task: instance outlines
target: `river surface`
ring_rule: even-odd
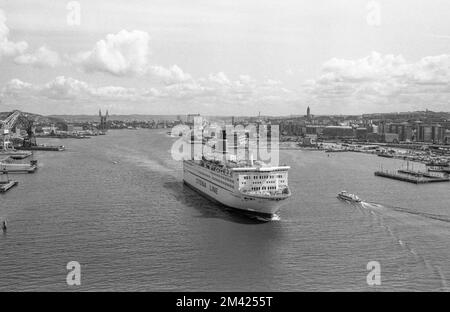
[[[66,145],[65,152],[35,152],[34,158],[38,160],[39,169],[35,174],[9,175],[20,184],[0,197],[0,217],[8,220],[8,232],[0,235],[0,291],[67,291],[75,290],[126,291],[394,291],[410,290],[449,291],[450,283],[450,183],[417,185],[374,176],[374,171],[380,168],[395,169],[404,165],[402,161],[355,153],[327,153],[315,151],[281,150],[281,162],[290,165],[289,182],[293,195],[282,208],[279,221],[260,222],[224,209],[183,185],[182,180],[182,164],[172,159],[170,149],[175,139],[166,135],[166,130],[110,130],[107,135],[86,139],[38,139],[40,143]],[[68,261],[78,261],[81,265],[81,286],[69,287],[66,282]],[[367,263],[378,260],[381,271],[381,285],[369,287]],[[359,195],[365,201],[358,205],[337,200],[336,194],[343,189]]]

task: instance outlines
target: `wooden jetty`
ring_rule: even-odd
[[[18,164],[4,163],[0,163],[0,173],[6,174],[13,173],[33,173],[38,169],[37,164],[35,161],[31,161],[30,164]]]
[[[0,193],[2,193],[6,192],[13,187],[19,184],[18,183],[17,181],[13,181],[9,180],[7,181],[0,181]]]
[[[428,172],[437,172],[450,174],[450,168],[438,167],[429,167],[427,168]]]
[[[333,149],[326,149],[325,152],[328,153],[344,152],[348,152],[350,150],[344,149],[337,149],[331,148]]]
[[[394,158],[394,155],[390,153],[385,153],[379,152],[381,153],[377,153],[377,156],[387,158]]]
[[[401,173],[418,177],[435,178],[442,178],[442,177],[435,175],[430,174],[426,172],[424,172],[409,170],[400,169],[399,168],[398,173]]]
[[[66,148],[62,145],[58,146],[40,145],[35,145],[37,146],[21,147],[17,147],[15,148],[19,150],[30,151],[64,151],[65,149]]]
[[[3,156],[8,157],[12,159],[23,159],[28,157],[32,155],[32,152],[28,151],[10,150],[6,150],[8,151],[0,151],[0,156]]]
[[[421,184],[437,182],[449,182],[450,178],[444,177],[439,177],[426,174],[425,177],[424,173],[414,172],[416,174],[406,173],[404,172],[410,170],[398,170],[398,172],[376,171],[374,175],[388,178],[416,184]]]

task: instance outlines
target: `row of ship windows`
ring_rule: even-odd
[[[266,186],[268,187],[262,186],[264,187],[254,187],[250,188],[254,191],[263,190],[274,190],[277,188],[274,186]]]
[[[283,175],[268,175],[266,176],[253,176],[253,179],[260,179],[277,178],[283,178]],[[247,180],[251,179],[251,176],[245,176],[243,177],[246,181]]]
[[[221,181],[221,180],[214,177],[212,177],[213,180],[217,182],[230,188],[234,188],[234,186],[227,183],[223,181]]]
[[[276,181],[272,181],[268,180],[270,181],[257,181],[250,184],[256,185],[254,184],[276,184]],[[285,180],[279,180],[279,184],[284,184],[285,182]],[[246,182],[244,181],[242,181],[241,184],[246,184]]]
[[[252,181],[254,182],[250,184],[256,185],[254,184],[273,184],[277,183],[274,181],[270,181],[270,180],[268,181]],[[243,181],[242,184],[244,184],[247,182]]]
[[[210,178],[210,175],[207,174],[201,171],[197,171],[199,174],[204,176]]]
[[[227,181],[227,182],[234,183],[233,179],[228,178],[218,174],[214,172],[211,172],[213,175]],[[210,178],[210,175],[205,173],[201,171],[198,171],[199,174],[204,176]]]
[[[224,177],[221,175],[217,174],[213,172],[212,173],[213,175],[229,182],[232,183],[234,182],[233,179],[227,178],[228,177]]]
[[[211,176],[201,171],[198,171],[199,174],[206,177],[211,178],[215,181],[222,184],[223,185],[225,185],[231,188],[234,188],[234,185],[231,185],[221,180],[214,177],[209,177]],[[234,183],[232,179],[229,179],[221,176],[214,173],[212,173],[212,174],[228,181],[232,183]]]

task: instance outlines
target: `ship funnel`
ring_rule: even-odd
[[[191,160],[194,160],[195,158],[195,144],[194,146],[195,139],[194,132],[191,132],[191,139],[190,137],[191,145]]]
[[[238,158],[238,133],[236,132],[234,132],[234,153],[236,157],[236,161]]]
[[[218,145],[220,150],[219,151],[222,155],[226,155],[227,149],[227,143],[226,130],[221,130],[220,132],[220,136],[218,141]]]
[[[259,160],[260,158],[260,154],[259,156],[260,150],[260,134],[261,126],[258,122],[256,125],[256,154],[256,160]]]
[[[247,130],[247,132],[245,132],[245,159],[246,163],[248,161],[250,157],[249,156],[249,152],[250,138],[250,134]]]

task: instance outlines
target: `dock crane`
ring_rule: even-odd
[[[0,149],[6,150],[12,148],[11,137],[12,139],[12,129],[18,124],[24,127],[27,133],[27,137],[23,140],[23,146],[29,146],[36,145],[36,141],[32,127],[33,127],[33,120],[27,117],[27,115],[18,110],[14,110],[7,118],[0,122],[0,134],[2,137],[2,141],[0,147]]]
[[[11,132],[11,130],[19,117],[21,113],[20,111],[16,110],[15,109],[5,120],[1,121],[1,130],[0,134],[2,135],[2,143],[1,147],[4,151],[5,150],[12,148],[12,144],[10,140]]]

